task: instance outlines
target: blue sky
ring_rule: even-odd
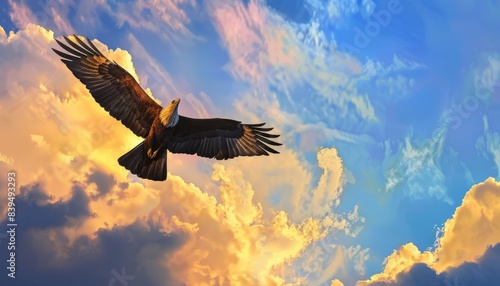
[[[500,2],[402,0],[376,1],[336,0],[244,1],[240,3],[220,0],[209,4],[203,1],[181,1],[173,6],[156,7],[148,1],[138,4],[133,1],[89,1],[85,4],[68,1],[23,1],[19,2],[1,1],[0,24],[7,34],[23,31],[30,22],[53,32],[55,38],[74,33],[99,41],[112,50],[121,49],[128,52],[143,87],[149,87],[154,96],[165,103],[178,96],[182,98],[181,111],[186,115],[236,118],[246,121],[260,120],[277,127],[285,146],[310,174],[311,188],[319,184],[324,169],[318,168],[317,153],[322,148],[336,148],[344,169],[340,203],[331,203],[329,214],[347,215],[356,208],[364,219],[353,224],[351,231],[359,227],[359,234],[347,235],[341,231],[330,231],[319,245],[333,244],[353,249],[359,246],[357,259],[346,259],[347,268],[321,281],[327,286],[334,277],[348,286],[383,271],[386,257],[410,241],[421,250],[435,251],[436,233],[454,214],[473,185],[481,183],[489,177],[500,180],[500,142],[498,138],[500,114],[500,38],[497,34],[500,23]],[[198,171],[179,174],[173,167],[169,171],[202,188],[209,180],[213,162],[201,158],[186,163]],[[286,185],[278,185],[260,197],[264,207],[293,212],[283,197],[290,195]],[[285,276],[291,283],[297,273],[306,273],[310,283],[322,275],[305,271],[300,256],[290,263],[296,274]],[[258,168],[255,163],[238,165],[252,185],[259,185],[257,176],[252,182],[251,168]],[[323,251],[327,261],[337,252]],[[292,221],[299,222],[303,215],[291,216]],[[10,157],[9,150],[0,152]],[[40,71],[51,75],[53,70]]]

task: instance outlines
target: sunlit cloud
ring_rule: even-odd
[[[446,221],[442,229],[442,235],[437,238],[435,250],[421,252],[412,242],[402,246],[385,259],[383,272],[373,275],[369,281],[359,282],[358,285],[404,285],[406,276],[410,277],[416,275],[421,271],[433,272],[436,277],[426,281],[422,280],[419,285],[428,285],[431,280],[438,281],[438,277],[442,281],[453,277],[470,276],[467,263],[477,263],[484,266],[479,271],[479,277],[474,278],[485,282],[487,286],[497,280],[489,280],[487,269],[496,264],[495,260],[485,258],[492,251],[498,254],[498,245],[491,249],[487,248],[500,242],[500,230],[494,226],[500,215],[500,210],[498,202],[500,198],[500,184],[490,177],[483,182],[473,186],[466,194],[461,204],[455,211],[452,217]],[[384,282],[379,284],[375,282]]]
[[[335,21],[336,20],[344,19],[360,12],[365,17],[369,17],[373,12],[376,6],[376,4],[371,0],[363,0],[359,5],[357,1],[349,0],[344,0],[340,1],[330,0],[324,4],[328,13],[329,18]],[[316,5],[322,5],[321,1],[309,1]]]
[[[53,33],[37,25],[29,24],[26,29],[0,38],[2,53],[16,59],[16,69],[13,61],[3,63],[3,68],[9,71],[0,77],[1,82],[9,82],[0,98],[3,137],[7,138],[2,146],[2,170],[17,170],[23,186],[18,199],[25,210],[25,220],[32,221],[21,230],[25,249],[18,253],[21,260],[33,257],[27,266],[34,275],[23,279],[27,283],[39,276],[40,281],[51,281],[55,276],[64,281],[78,277],[89,283],[102,284],[112,279],[115,271],[122,269],[148,285],[161,285],[162,281],[175,281],[189,285],[204,283],[236,285],[241,284],[280,285],[308,280],[309,271],[290,278],[280,271],[281,267],[290,268],[312,244],[335,232],[356,236],[356,227],[364,222],[357,208],[347,214],[336,214],[333,209],[339,205],[344,183],[342,159],[334,148],[325,148],[318,151],[317,166],[323,173],[314,188],[308,165],[292,151],[285,149],[281,168],[292,170],[287,176],[302,175],[303,184],[297,183],[290,200],[271,207],[263,198],[272,188],[255,189],[261,187],[252,170],[258,163],[246,158],[239,163],[214,163],[211,180],[217,187],[217,194],[210,194],[170,172],[167,182],[150,182],[131,178],[128,171],[118,166],[116,159],[140,140],[104,111],[50,50],[55,43]],[[139,80],[129,53],[123,49],[112,50],[94,39],[95,45],[108,57],[121,65]],[[366,259],[366,250],[346,247],[346,257],[356,262],[361,270]],[[132,241],[143,241],[141,246],[124,251],[110,245],[132,245]],[[271,186],[283,184],[288,177],[268,177]],[[78,274],[77,269],[91,271],[93,275]],[[52,263],[41,265],[43,257],[51,259]],[[25,120],[35,123],[20,125],[14,122]],[[57,275],[56,268],[65,270],[64,276]],[[7,208],[2,204],[0,211],[5,214]],[[35,240],[44,247],[34,247]],[[288,183],[282,191],[292,188]],[[335,267],[345,267],[343,261]]]
[[[117,285],[121,274],[132,285],[243,285],[353,285],[357,282],[376,285],[480,285],[499,280],[496,269],[499,250],[496,228],[498,182],[488,176],[500,176],[500,147],[497,112],[500,71],[495,25],[499,10],[493,3],[476,5],[460,0],[454,5],[408,1],[325,1],[314,0],[266,1],[262,0],[166,1],[9,1],[1,12],[4,19],[0,28],[0,138],[0,174],[13,170],[18,173],[19,241],[19,268],[31,275],[20,275],[20,284],[72,284],[76,277],[87,285]],[[142,141],[104,111],[50,49],[55,38],[74,33],[89,37],[106,56],[123,66],[158,103],[181,97],[180,114],[192,117],[228,117],[247,123],[267,122],[280,137],[279,155],[221,161],[180,154],[168,154],[168,180],[160,183],[141,180],[118,165],[116,159]],[[400,11],[382,19],[390,5],[396,5]],[[441,225],[433,245],[431,225]],[[5,218],[6,204],[0,204],[0,212]],[[6,201],[6,192],[0,192],[0,202]],[[380,232],[389,230],[390,236],[379,236]],[[0,176],[0,185],[6,185],[5,176]],[[9,255],[0,246],[0,256]]]

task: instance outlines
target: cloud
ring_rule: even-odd
[[[378,93],[384,95],[389,98],[390,101],[398,101],[407,97],[409,93],[415,82],[414,79],[408,78],[401,75],[394,75],[396,76],[381,77],[376,79],[376,85],[379,91]]]
[[[334,279],[333,281],[332,279],[330,286],[344,286],[344,285],[340,280],[336,279]]]
[[[180,250],[170,263],[170,267],[182,276],[182,280],[191,285],[205,281],[209,284],[255,284],[278,285],[283,282],[283,278],[274,273],[273,269],[300,256],[302,251],[312,242],[324,236],[328,226],[324,220],[309,218],[297,224],[290,221],[286,212],[278,211],[269,219],[263,219],[261,203],[252,203],[254,192],[250,183],[244,179],[242,172],[235,168],[214,164],[213,180],[220,182],[219,191],[220,202],[195,187],[186,183],[174,175],[168,183],[172,185],[170,195],[165,195],[157,209],[162,210],[180,209],[180,217],[197,238]]]
[[[435,250],[439,261],[435,264],[435,268],[440,271],[444,270],[450,266],[455,266],[464,261],[472,261],[483,252],[486,246],[499,242],[500,230],[494,227],[495,223],[500,217],[500,208],[498,207],[500,200],[500,184],[490,177],[482,183],[473,186],[469,192],[465,195],[461,206],[457,208],[452,218],[445,223],[443,229],[443,235],[439,240],[439,247]],[[479,232],[481,237],[476,237]]]
[[[28,24],[35,24],[40,25],[62,34],[66,35],[73,34],[74,30],[67,18],[68,18],[69,4],[65,1],[38,1],[36,6],[31,7],[24,1],[16,1],[9,0],[10,11],[9,16],[18,29],[25,29]],[[30,3],[34,5],[34,2]]]
[[[29,273],[20,278],[22,283],[67,284],[76,279],[83,284],[99,285],[109,283],[124,273],[136,283],[143,285],[161,285],[168,281],[181,285],[215,284],[220,285],[279,285],[307,281],[310,272],[287,277],[281,270],[290,268],[314,242],[337,232],[355,235],[354,223],[363,222],[356,208],[346,215],[333,212],[333,206],[338,206],[344,180],[342,160],[334,148],[324,148],[318,152],[318,165],[323,171],[316,188],[312,187],[312,176],[305,171],[304,161],[290,150],[279,162],[294,172],[279,177],[278,181],[297,175],[304,179],[301,190],[296,190],[291,206],[301,206],[294,214],[289,208],[263,209],[264,200],[256,196],[257,192],[249,171],[236,164],[213,164],[211,181],[216,187],[216,194],[211,194],[169,172],[167,182],[153,182],[138,180],[117,164],[116,159],[140,140],[98,106],[82,84],[72,76],[50,49],[55,45],[52,32],[31,23],[25,29],[9,35],[0,34],[0,50],[7,60],[2,63],[1,81],[7,83],[0,96],[0,119],[3,125],[0,135],[4,139],[1,151],[5,158],[0,164],[0,171],[16,170],[22,190],[18,197],[20,226],[19,231],[19,261],[26,261],[18,267]],[[137,77],[130,54],[122,49],[112,50],[94,40],[102,52]],[[366,257],[366,251],[354,248],[351,256]],[[191,169],[194,176],[207,176],[201,172]],[[2,204],[0,212],[5,214],[7,208]],[[335,267],[344,267],[342,262]]]
[[[419,199],[431,197],[435,197],[451,205],[452,201],[448,195],[444,186],[445,177],[439,163],[441,157],[443,152],[444,141],[446,138],[446,125],[437,130],[431,138],[419,144],[411,143],[412,135],[406,136],[404,143],[399,144],[396,154],[392,154],[390,140],[385,143],[386,154],[385,163],[387,167],[385,169],[386,178],[385,183],[385,191],[393,191],[396,187],[406,186],[404,189],[406,195],[413,199]],[[430,187],[426,187],[430,181],[432,183]]]
[[[119,283],[111,284],[120,277],[126,281],[146,285],[165,285],[165,281],[169,281],[170,285],[185,285],[177,280],[163,265],[164,258],[184,243],[186,237],[179,233],[164,234],[155,224],[150,221],[138,218],[134,223],[124,226],[117,226],[107,229],[99,229],[93,238],[86,236],[80,236],[69,245],[63,228],[47,228],[40,226],[33,228],[26,226],[18,226],[16,234],[17,238],[16,256],[18,272],[16,278],[17,284],[28,285],[35,283],[39,285],[51,285],[58,283],[65,285],[119,285]],[[1,254],[7,257],[6,247],[2,247]],[[3,275],[0,281],[7,283],[9,278]],[[40,219],[47,220],[51,218],[41,215]],[[18,200],[24,200],[20,196]]]
[[[127,23],[132,27],[139,30],[147,30],[160,35],[170,41],[174,40],[181,35],[195,38],[195,35],[185,26],[189,24],[190,20],[185,10],[190,7],[195,8],[197,4],[195,0],[172,0],[162,1],[147,0],[143,1],[123,2],[116,3],[116,9],[107,10],[115,19],[118,25],[121,26]]]
[[[413,285],[417,286],[432,285],[457,286],[466,285],[485,286],[497,284],[500,279],[500,275],[497,270],[500,262],[500,243],[493,246],[489,246],[481,257],[477,258],[477,262],[465,262],[457,267],[453,267],[444,272],[437,274],[435,270],[431,268],[425,263],[418,263],[413,265],[409,271],[400,273],[394,282],[378,282],[370,284],[374,286],[405,285]]]
[[[339,216],[332,211],[339,206],[341,197],[347,179],[341,159],[336,149],[332,148],[322,148],[316,154],[318,166],[322,172],[318,179],[316,185],[312,185],[313,175],[313,169],[296,152],[286,149],[280,153],[282,160],[276,160],[271,157],[265,158],[258,162],[249,158],[242,158],[236,162],[228,162],[229,165],[242,169],[255,188],[257,201],[262,202],[265,216],[269,214],[268,210],[286,210],[292,221],[299,222],[309,217],[326,217],[331,225],[336,229],[341,230],[350,236],[356,236],[361,229],[359,225],[364,223],[364,218],[359,215],[357,206],[346,216]]]
[[[446,221],[442,229],[442,236],[437,239],[435,251],[428,251],[420,252],[413,243],[409,243],[404,245],[385,259],[383,272],[372,276],[369,281],[358,282],[362,285],[409,285],[411,280],[412,285],[430,285],[434,282],[453,281],[457,277],[466,285],[493,285],[497,278],[489,273],[489,269],[498,263],[500,247],[500,229],[495,227],[495,222],[500,220],[500,184],[490,177],[483,182],[473,186],[466,194],[461,205],[456,210],[452,217]],[[441,285],[458,285],[456,284],[437,284]],[[420,281],[416,277],[421,277]]]
[[[310,87],[330,105],[338,107],[340,113],[339,117],[351,116],[365,120],[377,121],[377,117],[370,101],[365,95],[358,93],[350,77],[362,72],[360,63],[351,57],[332,48],[323,31],[319,29],[319,23],[313,20],[306,25],[299,26],[290,24],[281,16],[272,11],[264,5],[262,1],[253,0],[246,4],[238,2],[220,0],[212,2],[208,5],[208,10],[212,18],[213,23],[221,37],[222,44],[227,50],[230,57],[228,68],[232,75],[237,79],[249,82],[267,91],[272,87],[284,93],[292,104],[299,104],[305,100],[304,94],[295,95],[294,91],[304,86]],[[328,117],[332,117],[332,113],[328,113]]]
[[[498,172],[497,177],[500,178],[500,138],[498,132],[490,131],[489,128],[488,119],[486,115],[483,115],[483,124],[484,136],[481,136],[476,139],[476,143],[475,145],[478,150],[487,158],[492,156],[496,166]]]
[[[428,251],[420,252],[416,246],[412,243],[407,243],[394,252],[384,260],[384,270],[382,273],[373,275],[370,280],[377,281],[388,281],[395,278],[398,274],[408,270],[415,264],[420,263],[432,264],[435,260],[433,253]]]
[[[8,1],[10,8],[10,10],[9,15],[12,21],[16,26],[20,28],[25,28],[29,23],[33,23],[35,19],[36,20],[35,16],[29,8],[30,7],[26,6],[23,2],[17,2],[10,0]]]
[[[2,35],[0,50],[9,59],[2,64],[5,71],[0,78],[7,85],[1,86],[0,105],[0,120],[3,124],[2,133],[5,138],[2,145],[2,153],[12,160],[11,168],[25,170],[24,179],[26,183],[35,181],[44,183],[56,200],[66,195],[71,186],[71,179],[82,179],[82,175],[97,162],[103,164],[101,170],[116,174],[116,159],[138,140],[98,106],[83,85],[68,72],[50,49],[54,43],[52,32],[31,24],[27,28],[9,36]],[[126,51],[118,50],[107,54],[111,59],[115,60],[137,77],[130,61],[130,56]],[[33,124],[18,124],[27,120]],[[97,43],[98,47],[103,48],[103,44]],[[21,158],[31,158],[25,161]]]

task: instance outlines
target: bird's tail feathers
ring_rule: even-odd
[[[153,160],[151,160],[147,157],[143,147],[144,141],[131,150],[123,155],[118,160],[119,164],[129,170],[133,174],[137,175],[139,177],[156,181],[162,181],[166,180],[167,174],[167,169],[166,152],[162,152],[158,157]]]

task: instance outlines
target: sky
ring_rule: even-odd
[[[500,278],[500,81],[500,1],[364,0],[145,0],[135,1],[101,0],[80,1],[60,0],[20,1],[0,0],[0,187],[0,285],[313,285],[441,285],[445,286],[494,285]],[[224,161],[177,154],[168,154],[168,179],[162,183],[139,179],[118,164],[117,159],[142,141],[104,111],[50,49],[58,47],[54,40],[74,34],[89,38],[102,53],[131,73],[151,97],[165,104],[180,97],[179,113],[186,116],[232,118],[247,123],[267,122],[281,138],[280,154],[267,157],[242,157]],[[8,278],[7,173],[16,172],[16,279]]]

